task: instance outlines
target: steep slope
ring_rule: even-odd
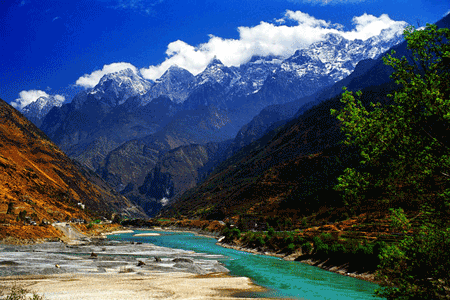
[[[248,123],[242,127],[236,135],[231,144],[227,150],[227,156],[229,157],[240,149],[263,136],[267,130],[273,129],[286,123],[299,112],[299,108],[306,106],[300,104],[314,100],[314,96],[307,96],[309,97],[302,98],[296,101],[290,102],[283,104],[277,104],[266,107]]]
[[[120,146],[109,153],[99,167],[97,171],[107,182],[120,191],[130,183],[136,186],[141,186],[146,176],[156,165],[159,159],[168,151],[184,145],[206,143],[212,141],[218,142],[231,138],[231,135],[226,135],[226,113],[212,106],[208,107],[200,106],[196,110],[179,112],[173,120],[162,130],[154,134],[142,138],[129,141]],[[215,131],[214,128],[223,128],[223,131]]]
[[[20,227],[26,221],[40,223],[44,221],[69,220],[73,218],[88,220],[96,216],[105,216],[110,217],[114,212],[130,216],[145,216],[143,211],[131,204],[127,199],[116,193],[97,176],[81,169],[47,138],[45,134],[13,108],[0,99],[0,220],[2,224],[0,234],[4,237],[8,235],[15,235],[21,237],[33,237],[34,232],[38,231],[36,226]],[[49,235],[55,234],[52,230],[47,229]],[[43,229],[39,231],[47,231]]]
[[[249,214],[259,216],[288,216],[296,219],[300,216],[316,212],[325,207],[343,207],[341,200],[332,189],[336,182],[337,177],[345,167],[358,163],[358,155],[339,144],[343,137],[336,119],[330,115],[330,108],[339,108],[341,104],[338,97],[317,105],[299,117],[280,127],[247,146],[217,167],[211,176],[198,186],[187,191],[176,201],[162,211],[162,216],[174,216],[179,213],[192,218],[196,217],[221,219]],[[392,91],[393,85],[383,85],[364,90],[364,102],[377,101],[386,101],[385,95]]]
[[[193,145],[182,146],[167,152],[161,158],[156,165],[147,175],[142,186],[139,189],[140,193],[145,195],[148,199],[153,199],[160,202],[164,205],[172,198],[195,186],[199,183],[217,162],[221,159],[221,155],[229,144],[226,142],[224,143],[210,143],[202,145]]]

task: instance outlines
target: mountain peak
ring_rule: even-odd
[[[34,122],[37,120],[42,120],[53,107],[61,107],[64,100],[63,97],[54,96],[50,95],[51,96],[44,96],[40,97],[35,101],[31,103],[26,106],[21,110],[24,115],[30,120]]]
[[[118,80],[118,78],[123,78],[127,77],[131,78],[138,77],[138,76],[132,69],[128,68],[119,71],[106,74],[101,78],[98,84],[98,85],[108,80]]]
[[[162,81],[167,78],[173,77],[188,76],[193,76],[189,71],[183,68],[182,68],[175,64],[175,65],[170,66],[166,71],[157,81]]]
[[[189,84],[193,81],[195,77],[187,69],[182,68],[175,64],[175,65],[170,66],[162,76],[156,80],[154,85],[150,89],[147,94],[143,97],[142,101],[142,105],[145,105],[149,103],[154,99],[161,96],[166,96],[172,101],[176,103],[180,103],[184,101],[188,96],[189,92]]]
[[[344,40],[346,40],[342,35],[334,33],[329,33],[324,36],[324,37],[327,42],[335,45],[340,43]]]
[[[215,65],[220,66],[218,65],[223,66],[223,63],[218,59],[217,58],[215,55],[214,58],[211,60],[207,66],[207,69],[213,66],[217,66]]]
[[[99,82],[89,94],[93,95],[97,99],[103,99],[103,102],[109,106],[113,107],[122,104],[130,97],[144,94],[152,87],[152,83],[144,79],[129,68],[115,72],[106,74],[101,78]]]

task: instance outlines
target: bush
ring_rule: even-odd
[[[222,232],[222,233],[225,237],[225,241],[231,242],[232,241],[236,239],[240,239],[241,235],[241,231],[237,228],[230,229],[227,227],[225,227]]]
[[[289,252],[294,252],[296,247],[295,244],[291,243],[287,246],[287,248]]]
[[[13,285],[10,290],[9,293],[6,294],[6,298],[1,297],[1,299],[10,300],[25,300],[29,299],[26,296],[30,291],[19,286],[15,285]],[[39,294],[33,293],[31,299],[32,300],[44,300],[45,298]],[[0,296],[3,296],[3,291],[1,291]]]
[[[312,246],[309,242],[306,242],[301,245],[302,252],[305,254],[310,254],[312,250],[313,247]]]
[[[265,245],[265,241],[264,239],[261,235],[257,237],[256,242],[257,245],[255,245],[261,247]]]
[[[341,256],[347,253],[346,248],[345,249],[344,245],[338,243],[334,243],[330,248],[330,253],[329,253],[332,257],[336,257]]]

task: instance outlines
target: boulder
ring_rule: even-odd
[[[193,261],[191,259],[183,258],[176,258],[172,260],[172,262],[179,263],[189,263],[193,264]]]

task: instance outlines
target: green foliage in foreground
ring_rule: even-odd
[[[392,210],[392,224],[401,230],[404,237],[399,243],[387,246],[380,256],[381,262],[378,275],[382,282],[378,295],[390,299],[450,299],[450,256],[450,234],[449,230],[450,200],[450,79],[449,71],[450,45],[450,30],[446,28],[438,30],[436,26],[427,24],[425,29],[419,31],[410,26],[405,30],[404,35],[412,54],[411,58],[395,58],[393,54],[384,58],[385,64],[395,68],[392,77],[401,88],[391,96],[394,104],[384,105],[371,103],[369,108],[364,107],[359,99],[361,92],[356,93],[356,99],[350,91],[345,91],[341,100],[346,106],[340,111],[331,110],[342,123],[342,128],[347,137],[345,144],[359,146],[363,160],[359,168],[348,168],[338,179],[339,183],[335,188],[343,194],[345,202],[351,206],[358,206],[369,197],[391,207],[403,207],[416,214],[413,228],[402,210]],[[411,227],[414,234],[407,235]]]
[[[381,260],[381,268],[378,274],[384,288],[378,291],[379,296],[385,297],[388,299],[450,299],[450,279],[449,275],[450,267],[450,228],[443,228],[432,220],[433,216],[431,208],[423,217],[427,219],[418,231],[417,235],[411,236],[406,235],[407,231],[411,225],[406,217],[401,210],[397,210],[393,215],[393,224],[396,224],[397,228],[405,234],[405,238],[397,244],[389,245],[383,249],[380,256]]]

